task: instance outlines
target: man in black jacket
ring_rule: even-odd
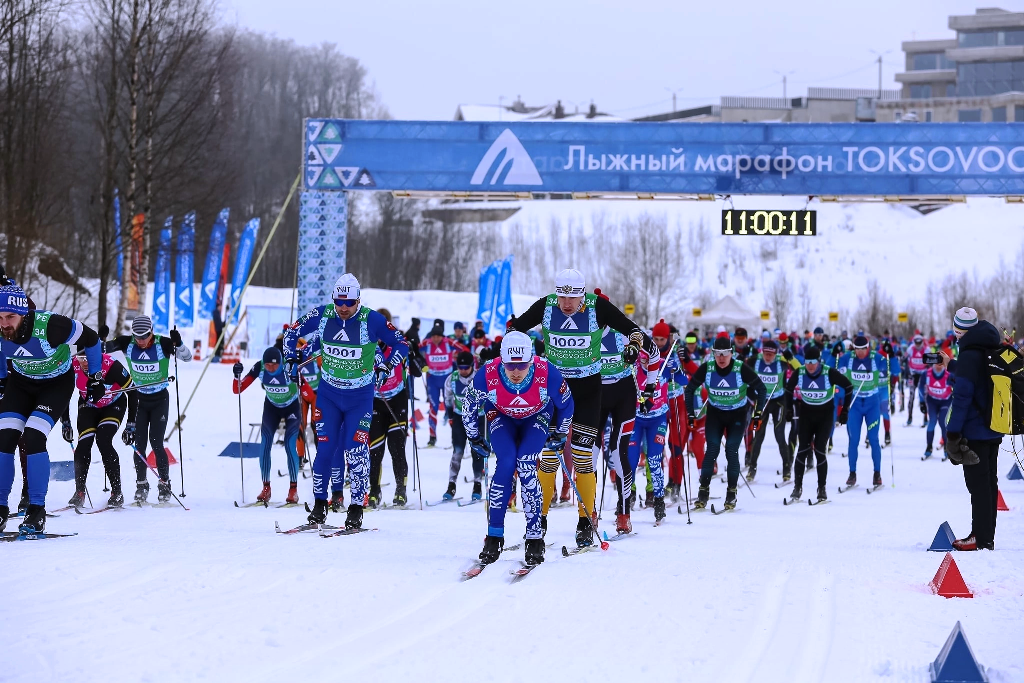
[[[952,463],[963,465],[965,483],[971,495],[972,509],[972,531],[968,536],[952,543],[959,550],[994,549],[994,536],[996,524],[997,486],[997,457],[1002,435],[989,427],[991,392],[986,368],[988,354],[1000,346],[1001,338],[997,329],[989,321],[979,320],[975,309],[964,307],[957,311],[954,318],[954,333],[958,339],[959,355],[957,360],[949,361],[949,368],[953,374],[953,396],[948,418],[946,450]]]

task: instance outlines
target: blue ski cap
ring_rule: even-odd
[[[22,316],[27,315],[29,311],[28,306],[28,298],[24,291],[18,286],[14,284],[0,286],[0,312],[10,312]]]

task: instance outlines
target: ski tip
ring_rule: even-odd
[[[567,546],[563,545],[561,550],[563,557],[567,557],[569,556],[569,552]]]
[[[237,501],[234,501],[234,507],[238,508],[240,507]]]
[[[682,506],[680,505],[678,506],[677,507],[677,513],[681,515],[683,514]]]

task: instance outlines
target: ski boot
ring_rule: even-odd
[[[908,418],[906,423],[904,425],[908,427],[912,425],[912,409],[908,411]]]
[[[257,496],[256,501],[264,503],[265,507],[268,504],[271,498],[271,487],[269,481],[263,481],[263,487],[260,494]]]
[[[45,530],[45,510],[44,506],[30,504],[26,509],[24,520],[19,526],[19,534],[26,534],[43,533]]]
[[[873,474],[873,486],[881,486],[883,482],[881,476],[880,471],[875,471]]]
[[[368,503],[370,508],[374,509],[378,509],[381,504],[382,492],[378,489],[376,490],[371,490],[368,496]]]
[[[525,539],[525,563],[531,566],[540,564],[544,562],[545,545],[543,539]]]
[[[289,505],[298,504],[299,500],[297,489],[297,482],[292,481],[294,482],[290,482],[289,490],[286,499],[285,503]]]
[[[7,522],[9,517],[9,507],[5,505],[0,507],[0,532],[2,532],[6,527]]]
[[[363,511],[363,506],[356,504],[350,504],[347,513],[345,521],[345,529],[347,530],[358,529],[362,527]]]
[[[20,517],[29,506],[29,499],[27,491],[23,491],[21,498],[18,505],[18,514]]]
[[[134,504],[140,506],[147,501],[148,495],[150,488],[148,481],[137,481],[137,489],[134,496]]]
[[[540,521],[542,532],[542,538],[546,537],[547,527],[548,529],[547,519],[547,515],[541,515]]]
[[[617,533],[622,534],[627,534],[632,532],[632,528],[630,516],[629,514],[616,513],[615,518],[615,528]]]
[[[658,523],[666,517],[664,496],[660,497],[655,496],[653,499],[653,504],[655,520]]]
[[[756,466],[750,466],[747,474],[745,479],[749,482],[753,482],[755,478],[756,474]]]
[[[332,492],[330,503],[331,511],[336,513],[339,512],[344,503],[344,490],[336,490]]]
[[[925,449],[923,457],[926,459],[930,457],[932,455],[933,451],[932,447],[930,446],[929,446]]]
[[[791,503],[800,500],[802,497],[802,483],[798,482],[794,484],[793,492],[791,492],[790,499]]]
[[[396,486],[395,493],[393,499],[393,506],[398,507],[404,507],[407,503],[406,485],[398,483]]]
[[[736,507],[737,493],[737,489],[734,485],[734,487],[728,488],[723,507],[726,510],[734,510]]]
[[[706,480],[702,476],[699,481],[699,486],[697,499],[694,503],[694,509],[698,510],[702,510],[706,508],[710,497],[710,479]]]
[[[76,491],[68,502],[68,505],[77,509],[84,507],[85,501],[86,496],[84,491]]]
[[[450,481],[448,485],[447,491],[442,496],[443,500],[449,501],[455,499],[456,489],[456,482]]]
[[[122,507],[124,503],[124,497],[120,488],[114,488],[111,492],[111,494],[106,504],[107,507]]]
[[[165,503],[170,500],[172,494],[171,491],[171,485],[169,480],[162,480],[158,480],[158,503]],[[269,497],[269,487],[268,489],[268,499]],[[268,488],[269,484],[267,484]]]
[[[328,505],[326,499],[315,499],[315,500],[313,509],[308,516],[307,520],[308,524],[319,525],[325,524],[326,520]]]
[[[851,487],[857,484],[857,477],[856,472],[850,472],[849,476],[846,483],[846,487]]]
[[[436,436],[432,435],[428,438],[428,442],[426,447],[428,448],[432,448],[436,446]]]
[[[504,545],[504,537],[487,535],[485,537],[483,549],[478,557],[481,563],[488,564],[495,562],[499,557]]]
[[[891,435],[889,431],[886,431],[884,435],[884,445],[888,446],[891,442]]]
[[[822,501],[827,500],[826,485],[819,485],[817,489],[817,498],[818,502]]]
[[[594,542],[593,529],[590,520],[586,517],[579,517],[576,533],[576,542],[578,547],[592,546]]]
[[[482,500],[482,483],[478,481],[473,483],[473,489],[471,499],[475,501],[476,500]]]
[[[666,486],[666,495],[673,504],[678,502],[679,498],[680,484],[671,483]]]
[[[952,542],[952,546],[959,551],[976,551],[978,548],[975,536],[973,534],[963,539],[959,539]]]

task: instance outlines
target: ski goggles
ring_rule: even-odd
[[[531,361],[527,361],[517,362],[507,361],[509,362],[503,362],[504,367],[514,372],[519,372],[527,370],[531,364]]]
[[[352,307],[357,305],[359,300],[357,299],[335,299],[334,301],[335,305],[346,307]]]
[[[713,351],[715,357],[722,357],[731,356],[733,352],[731,349],[721,349]]]
[[[473,368],[473,364],[457,364],[457,369],[462,370],[467,370]]]
[[[820,364],[819,363],[819,359],[806,359],[804,364],[807,366]]]

